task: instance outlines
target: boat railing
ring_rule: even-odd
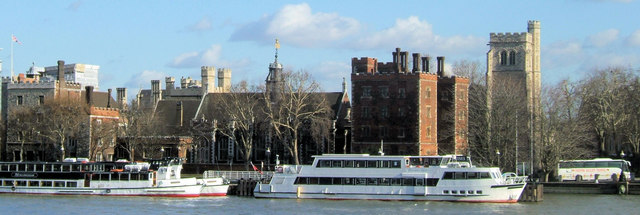
[[[510,172],[509,173],[505,173],[504,172],[503,177],[505,184],[517,184],[526,183],[526,181],[528,177],[526,176],[519,176],[514,173]]]
[[[203,173],[203,178],[214,178],[221,177],[226,179],[232,182],[236,182],[241,179],[246,180],[266,181],[270,180],[273,176],[274,172],[272,171],[263,171],[262,173],[255,171],[222,171],[208,170]]]

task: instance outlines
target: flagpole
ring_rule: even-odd
[[[14,41],[13,40],[14,36],[12,33],[11,40],[11,73],[10,80],[13,80],[14,71],[13,56],[13,45]]]

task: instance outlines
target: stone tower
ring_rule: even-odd
[[[534,145],[538,142],[536,137],[539,137],[539,117],[541,113],[541,105],[540,96],[541,92],[540,49],[540,21],[528,21],[528,31],[520,33],[491,33],[489,45],[490,49],[487,54],[487,72],[486,76],[488,91],[487,104],[491,110],[493,105],[500,103],[498,93],[505,92],[516,93],[520,94],[514,98],[523,98],[522,101],[512,101],[524,105],[517,110],[524,110],[517,113],[518,123],[527,128],[519,132],[521,133],[518,143],[526,146],[526,151],[529,151],[529,146]]]
[[[207,93],[211,93],[215,92],[215,75],[216,77],[215,71],[216,71],[215,67],[211,66],[202,66],[201,69],[202,86],[204,91]]]
[[[220,92],[229,92],[231,87],[231,77],[232,73],[231,69],[227,68],[220,68],[217,70],[218,74],[218,87]]]

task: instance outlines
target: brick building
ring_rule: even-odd
[[[384,154],[401,155],[436,155],[440,151],[448,153],[466,154],[468,144],[466,136],[467,130],[468,101],[467,96],[469,80],[465,78],[444,75],[444,57],[438,57],[437,72],[433,73],[429,71],[430,57],[422,57],[417,53],[412,54],[412,68],[409,67],[409,52],[403,52],[398,48],[393,53],[393,62],[381,63],[375,58],[352,58],[352,72],[351,76],[353,101],[351,117],[352,121],[352,152],[377,154],[383,146]]]

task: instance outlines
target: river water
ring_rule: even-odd
[[[389,201],[359,200],[307,200],[285,199],[258,199],[232,196],[222,197],[178,198],[146,197],[57,196],[53,195],[27,195],[1,194],[0,199],[0,214],[26,214],[54,214],[69,215],[80,214],[84,215],[103,214],[134,214],[138,215],[161,214],[274,214],[282,215],[291,214],[442,214],[622,214],[629,215],[638,213],[638,203],[640,203],[640,195],[583,195],[545,194],[543,202],[533,203],[469,203],[435,202]]]

